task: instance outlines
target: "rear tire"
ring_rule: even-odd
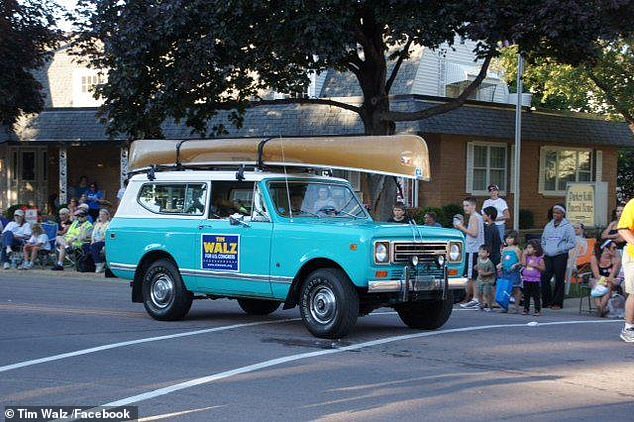
[[[181,319],[187,314],[191,307],[193,299],[192,293],[186,290],[180,274],[173,262],[167,259],[159,259],[151,264],[143,277],[142,289],[143,301],[146,311],[155,319],[164,321],[177,320]]]
[[[342,270],[331,268],[324,268],[312,272],[303,283],[300,294],[300,311],[305,326],[315,337],[332,339],[344,337],[349,333],[356,323],[359,312],[359,299],[358,294],[351,281]]]
[[[257,315],[262,316],[270,314],[277,310],[280,305],[280,302],[267,300],[251,299],[237,299],[238,303],[241,309],[246,313],[250,315]]]
[[[403,322],[409,327],[415,329],[422,329],[433,330],[441,327],[446,323],[450,316],[453,308],[453,292],[448,291],[446,300],[428,301],[403,304],[394,307]]]

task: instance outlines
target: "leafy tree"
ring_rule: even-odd
[[[22,113],[30,113],[39,112],[44,106],[41,90],[42,86],[33,76],[32,71],[42,66],[50,55],[61,36],[59,30],[55,29],[55,10],[59,8],[54,2],[46,0],[1,0],[0,5],[0,124],[10,127]]]
[[[523,50],[542,55],[553,55],[574,63],[596,54],[594,40],[623,32],[621,16],[631,16],[633,6],[626,0],[538,0],[531,2],[504,0],[360,0],[356,1],[328,0],[309,2],[302,0],[81,0],[78,27],[81,32],[78,43],[81,53],[88,56],[94,68],[108,69],[108,80],[96,93],[104,98],[102,112],[110,133],[125,133],[135,138],[162,136],[160,125],[168,116],[183,122],[200,134],[223,133],[223,126],[208,128],[206,122],[220,110],[231,110],[231,122],[240,126],[242,114],[247,107],[277,103],[323,104],[339,107],[358,113],[368,134],[388,134],[394,131],[394,122],[419,120],[452,110],[462,105],[484,79],[489,65],[504,40],[513,40]],[[389,94],[403,62],[408,58],[414,46],[437,48],[443,43],[452,43],[456,35],[479,41],[474,53],[482,62],[481,72],[459,97],[420,112],[397,112],[390,109]],[[363,101],[359,106],[322,98],[294,98],[282,100],[261,100],[259,95],[267,87],[283,92],[299,91],[309,83],[306,71],[320,72],[328,68],[354,73],[363,94]],[[393,198],[394,186],[385,194],[384,177],[371,181],[371,193],[375,206],[384,191],[383,213]]]
[[[619,152],[618,160],[617,185],[617,201],[625,203],[634,197],[634,149],[624,149]]]
[[[533,106],[559,110],[568,110],[603,114],[625,118],[634,133],[634,45],[632,39],[617,39],[610,42],[600,42],[599,54],[576,66],[562,63],[551,57],[534,57],[524,71],[523,78],[525,86],[533,95]],[[512,47],[504,50],[493,66],[501,68],[505,74],[508,82],[514,89],[517,72],[517,47]]]

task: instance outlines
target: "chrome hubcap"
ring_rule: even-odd
[[[333,320],[336,312],[336,299],[332,290],[328,287],[322,286],[317,289],[312,295],[310,303],[310,312],[313,319],[322,324],[326,324]]]
[[[171,302],[173,298],[174,294],[174,284],[173,280],[167,274],[162,274],[154,280],[152,285],[151,292],[151,299],[154,305],[160,308],[164,308],[168,306]]]

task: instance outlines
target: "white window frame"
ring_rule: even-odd
[[[466,192],[476,196],[488,196],[489,194],[487,190],[475,190],[473,187],[474,177],[473,179],[474,165],[474,147],[477,146],[490,148],[493,147],[505,149],[505,160],[504,173],[505,189],[501,189],[499,194],[502,196],[506,195],[509,188],[509,163],[510,155],[508,144],[503,142],[494,142],[474,141],[467,143],[467,156],[466,179]],[[490,154],[487,152],[487,180],[486,185],[490,185]]]
[[[590,182],[596,180],[595,169],[595,158],[597,161],[596,167],[602,169],[602,164],[598,160],[602,160],[602,154],[599,154],[591,148],[567,147],[555,146],[543,146],[540,148],[539,177],[538,183],[539,187],[538,192],[546,197],[559,197],[567,195],[565,190],[546,190],[545,185],[545,159],[546,153],[550,151],[555,152],[563,151],[580,152],[586,152],[590,154]],[[579,177],[578,154],[575,178],[574,182],[579,182]],[[557,179],[555,185],[558,186],[559,182],[559,175],[557,175]]]

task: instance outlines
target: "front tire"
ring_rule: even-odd
[[[429,301],[418,302],[402,304],[394,307],[401,319],[409,328],[433,330],[439,328],[445,324],[450,317],[453,307],[453,292],[449,291],[445,300]]]
[[[356,323],[359,312],[359,299],[358,294],[347,275],[342,270],[330,268],[315,270],[308,276],[302,285],[300,299],[300,312],[305,326],[315,337],[332,339],[344,337],[349,333]]]
[[[246,313],[250,315],[255,315],[262,316],[270,314],[277,310],[280,305],[280,302],[267,300],[249,299],[237,299],[238,303],[241,309]]]
[[[193,296],[191,292],[187,291],[177,268],[172,261],[165,259],[161,259],[152,263],[144,275],[142,287],[143,301],[146,310],[151,317],[158,320],[167,321],[182,319],[186,315],[190,309],[193,301]]]

